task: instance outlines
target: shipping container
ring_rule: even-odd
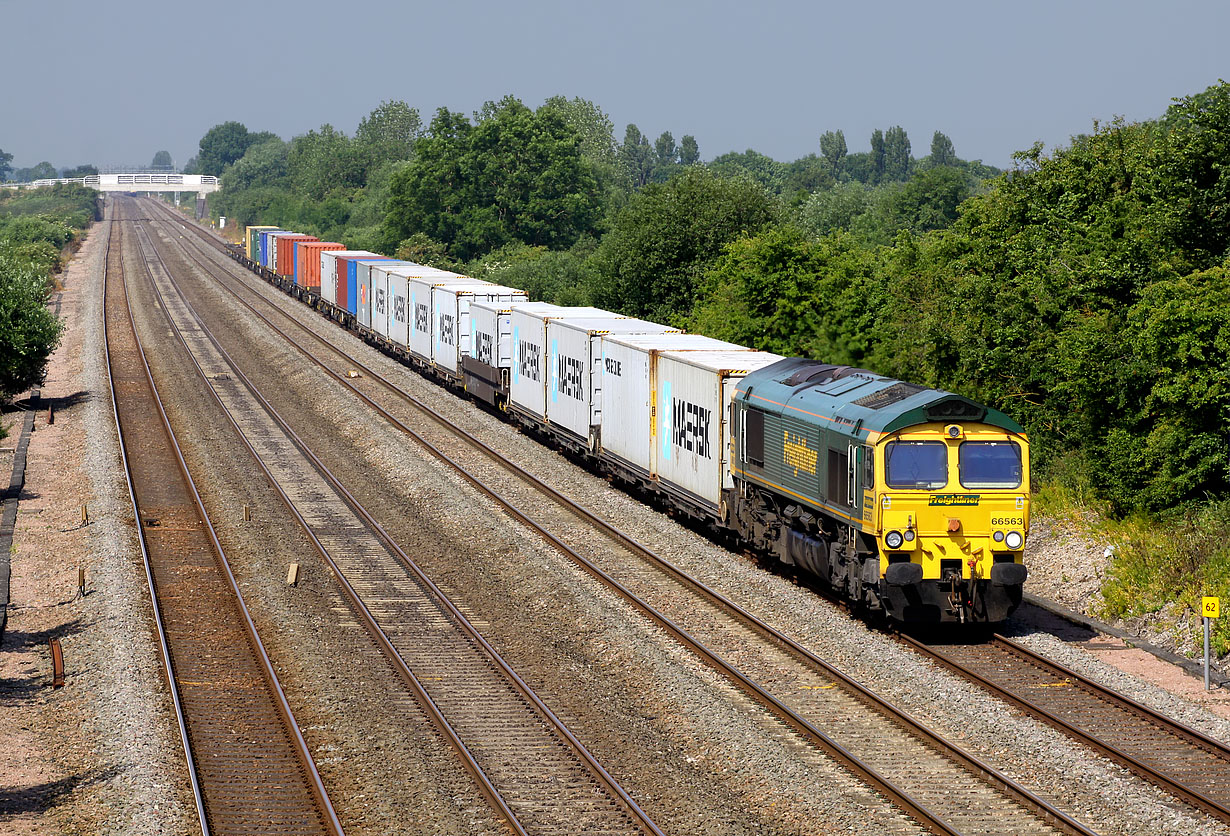
[[[728,408],[738,382],[748,373],[784,359],[770,352],[744,351],[669,351],[658,354],[651,375],[651,438],[637,465],[646,466],[664,490],[700,503],[715,517],[722,518],[722,491],[733,486],[729,469]],[[603,413],[604,428],[635,417],[626,415],[619,403],[611,403],[611,411]]]
[[[286,231],[279,228],[263,229],[256,234],[259,241],[259,251],[257,259],[258,263],[263,267],[268,267],[270,262],[270,257],[272,253],[273,241],[273,236],[278,233]]]
[[[371,318],[370,327],[378,334],[384,337],[388,337],[389,331],[389,317],[390,301],[388,291],[388,274],[379,270],[380,265],[374,265],[370,270],[371,292]]]
[[[354,272],[357,299],[356,314],[359,324],[365,327],[373,328],[372,311],[372,285],[370,268],[375,265],[384,264],[390,266],[403,265],[407,262],[385,257],[361,258],[349,261],[348,274]]]
[[[380,256],[373,258],[354,257],[346,259],[348,266],[346,270],[348,284],[354,276],[354,316],[358,318],[359,324],[367,328],[371,328],[371,265],[376,264],[403,264],[399,259]]]
[[[753,351],[742,346],[695,334],[670,333],[653,335],[609,335],[602,339],[603,371],[601,398],[604,411],[614,409],[623,420],[600,422],[602,428],[600,442],[603,454],[630,466],[644,477],[649,477],[651,464],[649,453],[654,423],[651,411],[657,371],[657,358],[661,353],[669,351],[723,351],[730,352]]]
[[[681,330],[639,319],[618,317],[592,318],[563,317],[547,320],[546,340],[549,367],[545,403],[545,418],[552,425],[569,433],[595,450],[600,422],[603,369],[602,341],[605,336],[616,334],[682,334]]]
[[[280,237],[278,243],[278,274],[293,280],[297,277],[297,260],[300,242],[315,242],[320,240],[315,236],[300,234],[298,235],[285,235]]]
[[[470,323],[472,304],[477,301],[497,301],[501,302],[524,301],[528,299],[527,294],[520,289],[486,283],[479,285],[450,283],[435,286],[432,290],[432,316],[433,332],[431,358],[436,367],[455,377],[461,377],[461,359],[470,355],[472,331]]]
[[[450,272],[415,264],[382,265],[377,263],[370,268],[373,275],[373,293],[377,290],[376,277],[380,277],[379,288],[384,290],[387,310],[387,320],[384,333],[391,341],[409,348],[411,339],[410,318],[411,314],[408,281],[411,276],[438,276],[443,279],[459,277]],[[422,315],[426,316],[426,301]]]
[[[254,225],[246,227],[245,232],[245,255],[251,260],[259,263],[260,243],[259,232],[267,230],[273,230],[277,227],[266,225]]]
[[[268,237],[269,241],[269,247],[267,268],[276,273],[278,272],[278,267],[279,263],[278,259],[281,241],[283,237],[299,235],[299,233],[284,230],[269,233]]]
[[[337,242],[307,241],[302,241],[295,244],[295,272],[294,279],[296,284],[307,288],[319,294],[321,290],[321,269],[322,253],[344,251],[344,245]]]
[[[328,303],[341,305],[338,300],[338,283],[337,278],[339,270],[337,260],[349,255],[373,257],[377,254],[362,250],[348,250],[340,248],[339,249],[322,251],[319,256],[320,288],[319,292],[322,299]]]
[[[380,258],[378,254],[344,255],[337,257],[334,264],[335,272],[334,278],[336,291],[336,305],[351,314],[357,314],[358,301],[357,296],[356,275],[354,267],[354,260],[362,258]]]
[[[435,325],[432,315],[432,288],[447,284],[458,287],[488,286],[492,283],[447,271],[443,271],[418,265],[413,267],[391,269],[391,282],[403,277],[407,284],[410,326],[408,330],[409,346],[412,354],[425,362],[432,360],[433,333]]]
[[[514,309],[534,310],[543,313],[564,310],[561,306],[543,302],[508,302],[479,300],[471,304],[471,356],[462,360],[467,391],[493,405],[508,393],[513,357],[511,315]]]
[[[534,307],[513,305],[510,319],[513,355],[509,393],[509,403],[535,418],[543,418],[545,411],[546,389],[548,366],[546,331],[548,321],[555,318],[618,318],[617,314],[593,307],[565,307],[542,311]]]

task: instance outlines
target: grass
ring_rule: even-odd
[[[1218,657],[1230,652],[1230,554],[1230,500],[1212,501],[1182,508],[1161,516],[1135,515],[1119,519],[1110,516],[1103,505],[1092,500],[1088,490],[1064,481],[1041,485],[1035,493],[1034,512],[1071,523],[1097,541],[1109,543],[1114,552],[1102,590],[1102,602],[1094,616],[1109,620],[1146,617],[1155,629],[1173,634],[1180,652],[1195,656],[1202,652],[1201,598],[1207,594],[1222,598],[1224,616],[1212,624],[1211,648]]]

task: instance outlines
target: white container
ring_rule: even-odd
[[[331,304],[337,304],[337,288],[338,284],[337,267],[337,257],[342,257],[362,255],[373,256],[377,255],[368,251],[333,250],[325,250],[320,253],[320,294],[322,299]]]
[[[370,268],[374,265],[382,265],[393,266],[406,263],[384,257],[376,257],[370,260],[361,259],[354,262],[356,268],[357,316],[360,325],[374,329],[372,322],[372,308],[373,294]]]
[[[490,284],[461,286],[453,283],[435,286],[432,291],[432,313],[433,325],[432,360],[436,367],[455,376],[461,376],[461,359],[472,354],[471,327],[472,306],[475,302],[482,301],[510,303],[529,299],[524,291],[516,288]]]
[[[614,313],[591,307],[556,307],[552,310],[541,310],[534,307],[513,305],[511,310],[512,348],[511,380],[509,388],[509,403],[536,418],[544,418],[548,369],[546,334],[546,324],[552,318],[617,317]]]
[[[609,335],[602,339],[603,373],[601,397],[603,411],[616,413],[621,420],[601,421],[601,447],[604,454],[618,459],[647,477],[652,465],[650,440],[653,434],[652,395],[658,355],[665,351],[752,351],[744,347],[696,334],[665,333],[653,335]]]
[[[458,288],[490,286],[489,282],[445,271],[440,271],[421,267],[417,273],[406,269],[411,320],[408,344],[413,355],[424,361],[431,361],[435,330],[438,324],[433,317],[432,301],[434,288],[445,285]]]
[[[389,312],[391,308],[391,301],[389,296],[388,279],[388,274],[376,268],[380,265],[374,265],[370,272],[372,290],[371,317],[371,328],[379,335],[387,338],[389,334]]]
[[[511,369],[513,364],[513,353],[511,316],[514,309],[547,313],[566,309],[550,303],[525,301],[509,302],[486,300],[474,300],[470,310],[471,338],[471,357],[495,369]]]
[[[385,335],[392,341],[408,348],[410,344],[410,321],[411,313],[408,281],[410,277],[439,274],[450,276],[455,275],[416,264],[377,264],[370,267],[374,286],[378,275],[382,278],[382,286],[386,288],[387,310],[387,322]]]
[[[683,333],[676,329],[639,319],[615,317],[600,318],[586,317],[578,318],[565,317],[547,320],[546,333],[549,366],[545,416],[549,423],[570,433],[594,449],[600,420],[603,373],[602,341],[605,336],[616,334],[652,334]]]
[[[674,494],[690,497],[718,515],[723,489],[734,487],[729,472],[728,408],[736,385],[746,374],[783,359],[775,354],[748,350],[732,351],[679,350],[648,354],[648,379],[642,378],[650,392],[649,435],[645,445],[624,458]],[[609,438],[618,436],[620,424],[645,420],[641,399],[615,400],[616,386],[610,382],[602,418],[603,451]]]

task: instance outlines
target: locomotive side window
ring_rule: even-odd
[[[765,413],[753,408],[749,408],[744,411],[745,433],[745,455],[751,465],[764,468],[764,439]]]
[[[847,482],[849,466],[848,454],[831,449],[828,454],[828,499],[831,504],[849,505],[849,494],[847,488]]]
[[[874,463],[873,448],[869,446],[863,446],[863,473],[862,490],[869,491],[874,489]]]
[[[887,444],[885,461],[886,481],[891,488],[937,489],[944,487],[948,481],[947,447],[943,442],[931,442],[898,441]]]
[[[1018,444],[1009,441],[979,442],[962,442],[958,452],[960,479],[963,487],[974,489],[1013,489],[1020,486],[1023,474],[1021,449]]]

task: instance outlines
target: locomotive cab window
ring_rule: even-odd
[[[943,442],[925,441],[894,441],[887,445],[885,456],[885,476],[888,486],[896,488],[937,489],[947,485],[948,477],[947,447]]]
[[[960,480],[963,487],[973,489],[1015,489],[1021,485],[1023,472],[1021,448],[1018,444],[1008,441],[977,442],[971,441],[962,443],[959,448],[959,462]]]

